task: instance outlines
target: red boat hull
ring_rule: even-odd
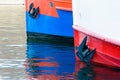
[[[96,51],[91,60],[91,62],[99,63],[102,64],[106,65],[110,67],[119,67],[120,69],[120,43],[114,40],[112,40],[108,38],[101,36],[95,33],[92,33],[92,32],[85,29],[79,26],[75,25],[73,25],[74,31],[74,45],[75,47],[80,45],[85,36],[87,36],[87,44],[90,49],[96,48]],[[76,55],[76,60],[79,61],[79,59]],[[76,50],[75,51],[76,53]]]

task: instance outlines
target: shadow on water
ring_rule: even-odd
[[[29,39],[28,37],[27,42],[26,59],[25,63],[25,67],[27,78],[30,80],[120,80],[120,70],[118,69],[113,69],[102,66],[100,66],[92,64],[89,66],[85,66],[87,65],[82,62],[77,62],[75,61],[74,48],[72,45],[68,45],[67,43],[63,44],[62,42],[62,45],[59,39],[59,44],[55,42],[51,42],[51,40],[47,40],[41,39],[38,41],[39,40],[35,38]]]
[[[85,63],[81,62],[77,62],[76,67],[76,73],[77,71],[76,76],[76,80],[94,80],[95,76],[93,69],[92,70],[91,66],[87,66]]]
[[[73,37],[65,37],[53,35],[55,36],[52,35],[40,34],[38,34],[40,33],[27,32],[27,42],[32,42],[41,44],[45,44],[58,45],[68,46],[72,46],[73,48],[74,44],[74,40]]]

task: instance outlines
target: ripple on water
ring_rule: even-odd
[[[0,68],[23,68],[24,59],[19,60],[21,59],[0,59]]]

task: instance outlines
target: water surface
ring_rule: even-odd
[[[25,72],[24,72],[25,70],[23,64],[25,60],[26,46],[26,42],[25,25],[25,16],[24,12],[25,8],[23,5],[0,5],[0,80],[28,80],[25,77]]]

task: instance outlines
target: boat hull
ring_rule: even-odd
[[[90,32],[92,31],[86,30],[87,29],[80,27],[82,26],[73,25],[74,31],[74,45],[75,47],[80,45],[85,36],[87,36],[87,43],[88,47],[92,50],[92,49],[96,48],[96,51],[91,60],[91,62],[93,62],[103,64],[110,67],[120,67],[120,43],[118,42],[105,37],[97,34],[95,33]],[[79,59],[76,55],[76,60],[79,61]],[[77,51],[76,49],[75,52]]]
[[[33,0],[26,0],[26,31],[29,32],[39,33],[42,34],[40,33],[45,34],[54,35],[68,37],[73,37],[73,30],[72,28],[73,20],[71,6],[71,5],[70,1],[72,0],[68,0],[68,2],[65,2],[53,0],[54,1],[48,0],[44,0],[46,1],[40,0],[39,1]],[[35,8],[38,7],[39,7],[39,13],[36,18],[31,18],[29,15],[29,6],[32,2],[33,3]],[[69,5],[67,6],[63,6],[63,4]],[[54,5],[52,6],[49,5]]]

